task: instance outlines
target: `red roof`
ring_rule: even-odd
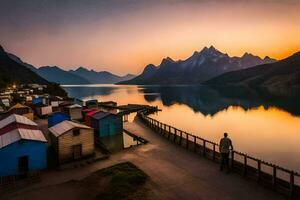
[[[82,112],[88,113],[93,111],[97,111],[96,110],[95,108],[86,108],[88,109],[83,109]]]
[[[98,112],[95,108],[94,110],[87,113],[87,114],[85,115],[90,117],[96,113],[99,112],[99,110]]]

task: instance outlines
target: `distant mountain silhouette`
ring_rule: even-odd
[[[208,80],[221,74],[228,72],[247,68],[252,67],[256,65],[275,62],[276,60],[266,57],[263,59],[257,56],[251,55],[253,54],[246,53],[241,57],[231,57],[219,51],[212,46],[209,48],[205,47],[199,52],[196,51],[192,56],[185,60],[175,61],[168,57],[162,60],[161,64],[157,66],[151,64],[146,66],[143,72],[138,76],[128,81],[121,82],[118,84],[136,84],[140,85],[145,84],[157,84],[161,85],[168,84],[195,84],[203,82]]]
[[[19,57],[15,55],[10,53],[9,56],[11,58],[17,62],[27,67],[34,72],[45,79],[50,82],[53,82],[61,84],[89,84],[90,82],[83,78],[72,74],[67,71],[63,70],[58,67],[54,66],[53,67],[47,66],[36,68],[34,66],[22,61]]]
[[[86,79],[71,73],[60,68],[56,66],[51,66],[53,67],[48,66],[44,66],[37,69],[36,70],[38,74],[47,80],[58,83],[63,84],[90,84],[90,82]]]
[[[23,65],[27,67],[36,73],[37,73],[36,70],[36,68],[32,65],[22,61],[20,58],[15,55],[11,53],[7,53],[8,56],[15,61],[22,65]]]
[[[79,67],[79,68],[75,70],[71,70],[67,71],[60,68],[61,67],[53,66],[45,66],[38,68],[35,67],[27,63],[22,61],[20,58],[13,54],[9,54],[9,57],[15,61],[27,67],[45,79],[51,82],[53,82],[61,84],[110,84],[117,83],[117,82],[129,80],[135,77],[135,75],[129,74],[128,74],[124,76],[118,76],[106,71],[98,72],[97,72],[93,70],[87,70],[87,69],[83,67]]]
[[[70,70],[69,72],[80,77],[84,78],[90,82],[90,83],[97,84],[111,84],[116,83],[122,81],[126,81],[131,79],[135,77],[135,76],[131,74],[127,74],[126,76],[118,76],[109,72],[105,71],[97,72],[93,70],[89,70],[83,67],[79,67],[78,69],[74,70]]]
[[[21,64],[10,57],[8,53],[4,50],[2,46],[0,46],[0,87],[2,88],[12,83],[21,84],[28,84],[32,83],[45,84],[49,84],[49,82],[38,75],[34,72],[29,69],[28,67]]]
[[[257,86],[276,87],[281,86],[279,87],[294,86],[300,86],[300,52],[299,52],[287,58],[277,62],[269,64],[260,65],[247,69],[240,70],[226,73],[210,80],[205,82],[204,84],[213,85],[238,85]]]

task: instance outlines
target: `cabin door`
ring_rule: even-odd
[[[74,145],[73,148],[73,157],[74,159],[78,159],[81,158],[82,154],[82,145],[80,144],[78,145]]]
[[[28,156],[21,156],[23,157],[19,157],[18,165],[19,171],[20,173],[24,173],[28,172],[29,168],[28,163]]]
[[[109,134],[110,135],[115,135],[115,125],[113,122],[111,125],[110,123]]]

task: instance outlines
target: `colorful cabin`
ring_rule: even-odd
[[[85,102],[86,107],[89,108],[98,108],[98,100],[96,99],[91,99],[93,100],[89,100]]]
[[[94,128],[95,136],[98,137],[103,137],[110,136],[118,134],[122,134],[123,130],[123,126],[122,117],[121,115],[115,114],[112,113],[99,111],[99,112],[93,114],[90,121],[92,129],[93,128]]]
[[[73,102],[67,101],[62,101],[64,102],[60,103],[58,108],[54,110],[56,110],[56,112],[65,112],[66,108],[65,110],[66,107],[74,104]]]
[[[75,98],[74,101],[74,103],[82,106],[85,106],[85,101],[84,101],[81,99]]]
[[[0,176],[11,176],[25,174],[31,171],[36,171],[44,169],[47,167],[47,141],[42,132],[38,129],[36,124],[30,120],[25,117],[18,115],[12,115],[7,118],[0,121],[1,132],[0,135]]]
[[[100,112],[95,109],[87,113],[85,119],[85,123],[87,126],[91,126],[91,118],[95,113]]]
[[[77,104],[73,104],[73,105],[66,106],[65,109],[65,113],[66,113],[70,116],[72,120],[78,120],[82,119],[82,106],[81,106]]]
[[[4,96],[0,96],[1,105],[2,104],[6,106],[4,107],[10,107],[12,99],[10,95],[6,95]]]
[[[53,107],[59,107],[59,104],[63,103],[64,101],[62,97],[56,96],[51,96],[49,97],[50,105]]]
[[[43,104],[43,98],[38,96],[33,96],[32,99],[32,105]]]
[[[94,153],[94,136],[92,128],[81,124],[70,121],[63,121],[50,128],[49,129],[52,146],[56,153],[58,162],[59,164],[68,162],[74,160],[79,159],[90,156]]]
[[[40,117],[44,117],[47,116],[52,113],[52,107],[51,105],[37,104],[36,104],[34,109],[36,114]]]
[[[14,129],[20,128],[25,129],[38,129],[37,124],[31,120],[23,116],[15,114],[11,114],[11,115],[5,118],[0,121],[0,135],[10,131]]]
[[[51,107],[52,105],[52,110],[56,112],[59,111],[60,111],[59,105],[64,102],[63,98],[58,96],[50,96],[49,99]]]
[[[48,117],[48,127],[51,127],[63,121],[67,120],[71,120],[69,115],[66,114],[61,112],[55,112],[51,114]]]
[[[28,118],[28,119],[33,120],[34,117],[32,109],[30,107],[23,105],[19,103],[18,103],[12,107],[6,112],[6,116],[8,116],[12,114],[16,114],[21,115]]]
[[[85,108],[87,109],[82,109],[82,116],[85,121],[86,121],[87,113],[98,110],[94,108]]]

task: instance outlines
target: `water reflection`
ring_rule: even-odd
[[[214,88],[201,86],[177,87],[171,86],[169,87],[146,87],[139,91],[144,94],[144,99],[150,103],[158,99],[160,99],[165,106],[170,106],[177,103],[187,105],[196,112],[200,112],[205,115],[213,115],[231,106],[239,106],[246,110],[257,107],[262,106],[266,109],[270,107],[276,107],[287,111],[294,115],[300,115],[300,89],[294,89],[273,90],[267,89],[254,89],[239,87],[234,87]]]
[[[300,162],[299,158],[300,154],[300,89],[268,89],[230,88],[213,88],[201,86],[170,86],[166,87],[150,86],[124,86],[100,85],[92,87],[66,88],[70,96],[77,97],[91,98],[96,98],[100,101],[115,101],[119,104],[125,104],[132,103],[157,105],[163,111],[151,116],[163,122],[184,130],[212,141],[218,142],[224,132],[229,132],[230,136],[233,140],[236,149],[267,161],[276,163],[282,166],[300,171]],[[128,121],[132,121],[133,115]]]
[[[160,102],[165,106],[170,106],[174,104],[184,104],[190,107],[195,112],[200,112],[205,115],[213,115],[231,106],[239,106],[246,110],[257,107],[262,106],[266,109],[270,107],[276,107],[284,110],[294,115],[300,115],[300,89],[298,88],[253,89],[241,87],[231,87],[215,88],[204,86],[127,86],[105,85],[81,85],[77,86],[64,86],[70,96],[78,98],[95,98],[101,101],[108,100],[113,100],[119,103],[147,103]],[[107,99],[108,96],[111,99]]]
[[[121,134],[119,134],[111,136],[103,137],[100,139],[101,141],[106,147],[110,152],[117,152],[127,148],[141,144],[142,143],[131,136],[124,132]]]

